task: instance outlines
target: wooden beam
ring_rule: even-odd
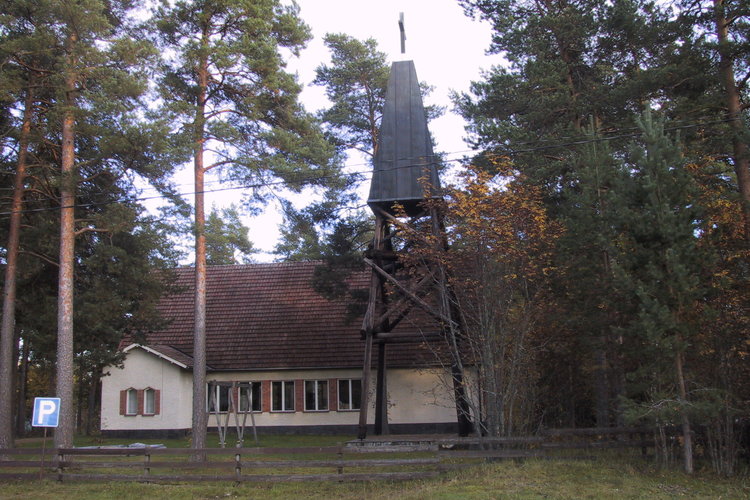
[[[399,219],[379,206],[371,206],[371,208],[376,215],[379,215],[388,220],[392,222],[397,228],[405,223]],[[427,211],[423,210],[417,214],[410,217],[413,220],[425,217],[430,214]]]
[[[407,343],[411,344],[429,342],[436,342],[444,340],[442,333],[432,332],[381,332],[374,337],[374,341],[376,344],[383,343]]]
[[[387,374],[387,347],[385,343],[378,343],[378,369],[376,383],[376,400],[374,430],[375,435],[383,435],[389,433],[388,418]]]
[[[381,280],[374,271],[371,277],[368,303],[368,307],[363,320],[362,330],[365,335],[365,351],[363,363],[363,369],[361,385],[361,396],[362,402],[359,416],[358,435],[358,439],[364,439],[367,434],[367,416],[369,405],[369,390],[371,375],[371,370],[372,350],[374,330],[374,321],[376,313],[376,309],[382,298],[381,293]],[[382,250],[383,246],[383,241],[386,230],[386,223],[383,217],[376,216],[373,246],[374,250]]]
[[[443,335],[437,332],[426,332],[428,333],[417,331],[406,331],[404,332],[384,332],[378,333],[375,337],[375,339],[385,339],[408,338],[418,338],[422,339],[440,337]]]
[[[435,337],[433,338],[423,338],[419,339],[415,338],[404,338],[382,339],[374,338],[373,342],[377,345],[382,344],[421,344],[440,341],[443,338]]]
[[[374,269],[377,273],[383,277],[389,282],[393,284],[400,292],[407,296],[416,304],[422,308],[426,312],[440,321],[442,321],[455,328],[459,327],[452,319],[437,311],[431,306],[405,287],[392,276],[381,268],[370,259],[365,258],[364,262]]]
[[[411,310],[415,303],[407,296],[403,296],[384,312],[375,322],[375,327],[377,331],[384,331],[383,326],[388,322],[390,329],[395,328],[400,322]],[[415,295],[419,296],[427,284],[432,280],[432,276],[428,274],[411,290]],[[395,313],[395,318],[391,317]]]

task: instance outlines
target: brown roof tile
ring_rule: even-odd
[[[207,277],[206,359],[210,370],[241,370],[319,368],[357,368],[362,366],[364,343],[360,338],[361,316],[347,321],[347,304],[343,301],[331,301],[317,293],[311,285],[317,262],[294,262],[290,263],[257,264],[209,267]],[[194,284],[194,268],[186,267],[177,270],[180,293],[165,298],[160,306],[163,315],[172,322],[166,328],[148,335],[148,346],[192,367]],[[428,366],[436,360],[427,347],[416,344],[392,344],[388,349],[389,366]],[[420,330],[414,322],[419,322],[423,331],[436,331],[436,325],[426,319],[425,315],[415,312],[398,326],[405,331]],[[367,289],[370,273],[364,270],[350,277],[351,288]]]

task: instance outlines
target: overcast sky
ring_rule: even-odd
[[[456,0],[297,0],[300,10],[300,17],[311,27],[314,37],[299,58],[289,61],[288,70],[297,73],[300,81],[305,87],[301,98],[308,111],[314,112],[327,106],[322,87],[311,86],[316,66],[330,61],[330,56],[322,41],[326,33],[344,33],[361,40],[372,38],[376,39],[380,50],[387,54],[389,62],[404,60],[414,60],[418,78],[435,88],[425,103],[446,107],[446,114],[430,123],[431,132],[436,141],[436,151],[448,153],[449,158],[460,158],[468,151],[464,141],[464,121],[453,112],[448,93],[452,90],[468,90],[471,81],[479,79],[482,72],[501,62],[500,56],[485,56],[491,37],[490,28],[486,23],[475,21],[466,16]],[[261,216],[246,219],[254,245],[264,252],[256,256],[257,261],[270,261],[275,258],[271,253],[278,238],[278,225],[283,220],[277,206],[269,205]],[[206,194],[207,207],[223,205],[239,199],[239,193],[232,190]],[[404,13],[406,37],[406,54],[401,54],[398,20],[400,12]],[[348,163],[362,171],[363,158],[351,157]],[[184,186],[192,181],[192,166],[180,183]],[[206,188],[221,187],[211,181]],[[297,200],[298,205],[304,204],[304,200]],[[364,186],[365,197],[369,186]]]

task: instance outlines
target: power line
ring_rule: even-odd
[[[631,139],[641,136],[643,131],[623,134],[602,136],[522,149],[509,148],[502,152],[480,152],[474,155],[474,159],[484,158],[489,159],[550,150],[623,139]],[[150,201],[169,198],[169,195],[159,194],[160,195],[147,196],[78,204],[68,206],[33,208],[23,209],[20,213],[33,213],[59,210],[63,208],[77,208],[103,206],[117,203]],[[281,179],[274,181],[236,185],[204,190],[200,192],[193,191],[173,194],[178,197],[193,196],[200,193],[204,194],[240,190],[258,189],[289,185],[291,181]],[[321,182],[327,179],[340,177],[371,176],[373,169],[359,171],[313,176],[303,176],[293,181],[305,184],[312,184]],[[737,118],[728,118],[712,121],[688,123],[664,128],[665,132],[682,130],[726,123],[737,120]],[[379,171],[391,171],[420,166],[426,166],[423,158],[414,158],[407,157],[394,160],[398,162],[407,161],[420,163],[412,163],[379,169]],[[444,162],[449,163],[465,161],[466,157],[452,159],[447,157],[455,154],[472,153],[472,150],[445,152],[446,158],[439,158]],[[369,163],[348,164],[347,167],[354,167],[369,166]],[[13,211],[2,211],[0,216],[12,215]],[[518,143],[519,145],[546,142],[543,140],[526,143]]]

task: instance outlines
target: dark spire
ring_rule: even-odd
[[[413,61],[401,61],[392,63],[379,135],[378,146],[374,160],[374,169],[368,201],[369,206],[378,206],[390,212],[394,203],[398,202],[404,206],[408,215],[415,215],[419,210],[418,204],[426,198],[436,196],[439,191],[439,180],[437,172],[437,161],[433,152],[431,138],[427,125],[427,119]],[[426,196],[424,184],[420,178],[426,178],[432,189]]]

